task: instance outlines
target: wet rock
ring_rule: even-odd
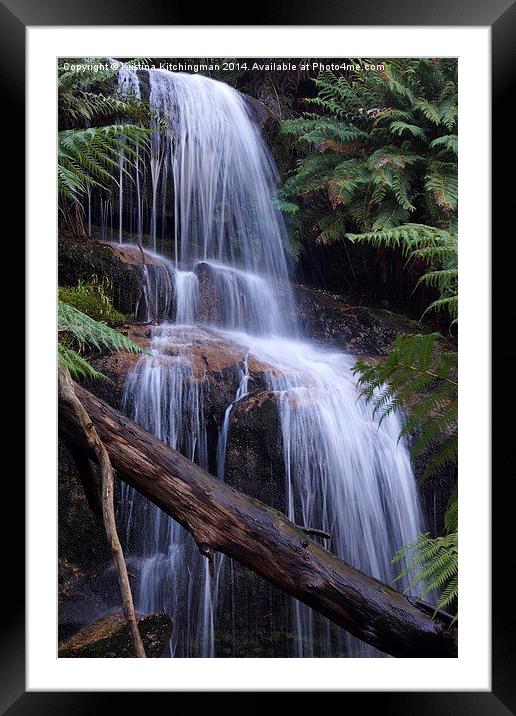
[[[278,408],[278,396],[274,392],[263,390],[246,396],[235,404],[231,412],[227,442],[225,474],[225,481],[240,491],[258,499],[274,508],[286,511],[285,473],[282,449],[281,429]]]
[[[199,310],[198,315],[200,321],[208,323],[217,323],[221,324],[223,322],[224,314],[220,293],[217,289],[216,279],[213,268],[209,264],[204,262],[200,262],[195,267],[195,274],[197,275],[199,283]]]
[[[76,565],[72,564],[65,558],[58,558],[58,601],[61,602],[78,596],[82,596],[82,592],[78,588],[81,580],[85,575],[84,571]]]
[[[258,127],[263,128],[268,118],[268,112],[265,104],[261,101],[249,95],[240,93],[244,99],[250,116]]]
[[[214,420],[219,424],[228,405],[234,400],[240,379],[240,369],[246,357],[246,349],[226,338],[213,329],[201,327],[172,327],[164,329],[166,335],[158,349],[163,355],[163,363],[169,361],[171,365],[181,363],[191,368],[194,378],[205,384],[206,394],[207,417]],[[142,355],[123,352],[114,352],[91,360],[93,367],[108,377],[108,381],[103,380],[88,381],[87,386],[92,392],[116,408],[120,409],[126,376]],[[125,326],[122,332],[145,349],[150,349],[152,326],[140,324]],[[249,355],[248,363],[251,390],[265,385],[265,374],[271,367]]]
[[[58,564],[58,637],[60,641],[66,640],[106,612],[108,607],[104,602],[102,594],[96,589],[92,589],[91,585],[93,572],[88,572],[76,565],[70,563],[65,559],[59,557]],[[121,603],[119,596],[117,604]]]
[[[58,529],[58,630],[60,639],[66,639],[105,611],[102,593],[91,585],[91,575],[98,571],[104,571],[104,566],[111,558],[102,519],[93,512],[89,504],[76,466],[71,452],[63,441],[59,439],[58,448],[58,508],[59,514]],[[119,495],[117,484],[115,493],[117,500]]]
[[[88,500],[72,454],[63,440],[58,441],[58,611],[59,639],[66,639],[106,611],[120,604],[120,595],[116,579],[111,580],[113,586],[110,590],[106,590],[106,580],[101,576],[114,571],[111,560],[111,554],[101,515],[95,514]],[[114,501],[117,507],[120,497],[120,483],[115,479]]]
[[[123,612],[115,612],[103,616],[93,624],[83,629],[66,641],[59,644],[58,653],[59,658],[133,658],[134,654],[129,633],[125,621]],[[172,631],[172,622],[169,616],[163,613],[145,615],[137,615],[138,624],[147,656],[157,658],[163,656],[168,644]]]
[[[111,558],[102,520],[94,514],[89,505],[71,452],[63,441],[59,439],[58,446],[58,507],[59,513],[58,536],[58,554],[60,559],[77,566],[79,570],[87,571]]]
[[[291,612],[290,598],[283,592],[271,585],[265,580],[235,561],[231,565],[227,565],[226,578],[232,580],[232,588],[222,590],[216,614],[215,645],[216,655],[220,657],[247,658],[277,658],[292,656],[295,636],[293,616]]]
[[[116,409],[121,409],[125,377],[141,357],[141,353],[131,353],[124,351],[115,351],[107,354],[94,356],[89,361],[95,369],[104,375],[106,379],[85,379],[81,382],[86,388]],[[145,350],[149,350],[151,335],[151,326],[146,324],[130,324],[117,329],[122,333]]]
[[[402,334],[429,332],[429,328],[404,316],[384,309],[350,305],[342,298],[323,291],[300,285],[294,287],[297,306],[295,312],[306,336],[310,336],[330,346],[349,351],[358,356],[380,356],[386,354],[396,337]]]
[[[209,470],[216,475],[216,454],[220,428],[223,423],[226,409],[235,399],[241,377],[241,371],[248,351],[209,327],[187,327],[167,326],[160,329],[148,326],[134,325],[127,328],[127,335],[144,347],[149,347],[151,332],[162,330],[162,340],[154,345],[160,355],[152,358],[173,370],[183,365],[202,389],[205,425],[207,434]],[[117,409],[121,409],[123,402],[124,386],[127,375],[139,360],[145,360],[141,355],[116,352],[91,360],[94,368],[107,376],[108,380],[85,381],[86,388]],[[264,388],[266,384],[266,373],[272,371],[271,367],[249,355],[248,362],[250,391]]]

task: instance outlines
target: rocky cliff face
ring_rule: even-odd
[[[314,338],[327,345],[350,352],[357,356],[382,356],[386,354],[397,336],[406,333],[420,333],[429,330],[417,322],[399,314],[384,309],[350,304],[338,296],[310,287],[297,284],[294,288],[296,300],[296,314],[305,336]]]

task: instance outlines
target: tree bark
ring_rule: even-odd
[[[59,404],[65,406],[75,425],[75,429],[79,435],[85,454],[89,454],[97,462],[101,476],[101,509],[106,533],[119,583],[124,614],[136,657],[141,658],[146,658],[144,646],[138,627],[127,570],[122,548],[118,536],[114,513],[114,478],[111,463],[107,452],[84,406],[77,396],[68,370],[60,369],[59,374]]]
[[[279,512],[258,501],[243,494],[213,477],[82,387],[75,385],[75,391],[89,415],[119,477],[154,503],[191,533],[203,554],[212,560],[214,552],[219,551],[238,561],[286,592],[325,616],[358,638],[391,655],[399,657],[457,657],[457,632],[447,615],[439,614],[433,619],[431,607],[412,601],[389,586],[359,571],[327,551]],[[66,441],[79,448],[84,447],[82,433],[68,404],[59,399],[59,428]]]

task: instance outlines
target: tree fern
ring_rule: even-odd
[[[347,238],[353,242],[365,242],[377,246],[386,246],[390,248],[398,248],[408,260],[421,259],[428,265],[429,270],[420,277],[416,286],[422,284],[434,287],[439,291],[439,297],[428,306],[423,315],[430,311],[444,311],[449,314],[451,321],[456,321],[458,313],[458,253],[457,235],[447,230],[420,224],[405,224],[397,227],[358,234],[347,233]]]
[[[129,124],[118,124],[81,130],[62,130],[58,135],[58,186],[60,194],[68,199],[79,202],[89,186],[109,191],[112,186],[117,186],[120,169],[131,178],[126,166],[137,157],[136,151],[146,151],[148,147],[148,129]],[[121,152],[124,156],[124,164],[120,163]]]
[[[306,153],[282,188],[281,198],[286,204],[299,201],[310,230],[305,235],[315,234],[319,242],[327,242],[327,236],[317,230],[319,219],[313,209],[315,192],[328,203],[318,204],[321,215],[330,210],[343,216],[340,223],[352,232],[377,230],[386,214],[391,217],[389,229],[412,221],[450,231],[456,222],[457,194],[457,93],[456,62],[447,60],[406,59],[384,61],[385,71],[338,76],[331,72],[322,72],[316,80],[317,97],[306,100],[311,110],[302,117],[284,122],[281,130],[297,139]],[[358,205],[363,205],[362,220],[359,224],[349,209]],[[334,241],[345,238],[343,233],[332,237]]]

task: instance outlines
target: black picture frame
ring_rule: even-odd
[[[25,30],[27,26],[118,25],[194,25],[201,15],[204,25],[336,25],[491,26],[492,35],[493,159],[513,165],[508,154],[513,143],[512,116],[508,121],[509,93],[514,65],[514,39],[516,35],[516,5],[513,0],[492,0],[488,3],[468,0],[411,0],[384,0],[374,3],[338,3],[333,0],[304,1],[293,5],[284,0],[263,0],[244,18],[241,5],[229,3],[197,6],[163,0],[106,0],[101,6],[62,0],[0,0],[0,47],[3,108],[3,119],[19,128],[24,125],[25,49]],[[516,659],[513,633],[509,627],[509,614],[514,613],[507,560],[508,547],[513,541],[510,516],[511,502],[503,494],[503,476],[510,483],[509,460],[502,462],[511,444],[510,421],[498,422],[491,449],[504,466],[493,493],[492,692],[355,692],[343,694],[342,708],[350,709],[350,698],[363,708],[379,708],[383,714],[467,716],[516,714]],[[2,611],[0,712],[15,716],[22,714],[93,714],[102,709],[101,699],[121,709],[121,694],[62,692],[25,692],[25,585],[23,559],[24,549],[24,487],[21,471],[14,465],[3,473],[9,494],[4,494],[4,514],[18,514],[18,520],[4,520],[4,593],[8,598]],[[24,214],[23,163],[18,156],[16,162],[5,163],[4,174],[9,173],[5,206],[18,217],[16,242],[21,246],[21,227]],[[514,193],[513,182],[504,181],[502,169],[493,172],[493,235],[502,234],[501,222]],[[504,308],[510,304],[510,282],[498,281],[493,296],[493,329],[501,332]],[[493,257],[493,269],[513,264],[514,242],[507,234],[502,259]],[[507,339],[501,349],[493,354],[493,366],[499,361],[514,363],[513,341]],[[139,708],[140,695],[130,694],[133,708]],[[494,371],[493,390],[504,380]],[[262,693],[252,708],[260,708]],[[221,701],[216,697],[211,706],[217,708]]]

